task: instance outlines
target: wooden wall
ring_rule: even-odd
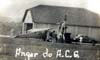
[[[66,24],[68,25],[68,30],[66,31],[72,33],[72,37],[73,37],[77,34],[84,34],[89,36],[98,40],[100,40],[99,36],[100,38],[100,32],[99,34],[100,30],[100,20],[99,15],[93,12],[83,8],[71,7],[63,7],[51,6],[47,6],[41,5],[39,6],[38,6],[34,8],[31,9],[32,16],[35,22],[39,22],[40,24],[36,24],[38,25],[35,27],[43,27],[41,28],[46,27],[50,27],[49,23],[50,24],[53,26],[52,23],[54,24],[55,23],[60,23],[63,19],[64,21],[65,16],[64,18],[65,14],[67,15],[67,20]],[[40,23],[45,23],[43,24]]]
[[[100,41],[100,28],[87,27],[74,26],[68,26],[68,28],[67,32],[68,32],[72,33],[72,37],[73,37],[77,34],[83,34],[93,38],[95,38],[95,39]]]
[[[66,25],[68,26],[68,30],[67,28],[66,32],[71,33],[71,37],[74,38],[75,36],[75,35],[79,34],[83,34],[95,39],[100,41],[100,28],[98,27],[90,27],[80,26],[76,26]],[[35,28],[47,28],[50,27],[55,29],[53,30],[57,30],[58,29],[58,25],[46,24],[36,24],[35,22],[34,27]]]

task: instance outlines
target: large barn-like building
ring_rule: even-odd
[[[91,37],[96,38],[98,41],[100,38],[99,39],[100,33],[98,33],[100,30],[100,25],[98,21],[99,21],[99,16],[95,13],[83,8],[68,7],[50,6],[44,5],[40,5],[35,7],[34,7],[30,9],[28,9],[26,10],[22,21],[23,23],[22,33],[27,33],[27,30],[34,28],[39,28],[52,27],[56,27],[57,25],[57,23],[59,23],[63,21],[65,17],[66,14],[67,16],[66,26],[68,26],[67,32],[72,33],[72,37],[73,37],[77,34],[82,34],[87,35]]]

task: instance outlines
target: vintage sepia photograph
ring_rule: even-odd
[[[100,1],[98,0],[20,0],[22,1],[16,0],[0,0],[0,60],[100,60]]]

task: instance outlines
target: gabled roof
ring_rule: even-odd
[[[24,14],[22,21],[22,22],[26,22],[25,21],[28,16],[29,13],[31,16],[30,18],[32,19],[32,22],[34,22],[32,18],[32,14],[30,9],[27,9]]]
[[[29,11],[31,11],[33,21],[37,23],[41,23],[54,24],[58,23],[65,19],[65,15],[67,15],[67,19],[66,17],[67,21],[66,23],[71,25],[75,25],[90,26],[100,26],[100,25],[97,21],[99,20],[99,16],[95,13],[83,8],[71,7],[65,7],[51,6],[44,5],[40,5],[38,6],[37,6],[27,10],[26,11],[24,15],[23,22],[25,19],[25,15],[26,17],[27,11],[31,10]]]
[[[45,5],[40,5],[30,9],[28,9],[25,12],[22,20],[22,22],[24,22],[26,18],[29,11],[31,11],[32,18],[33,22],[35,22],[35,23],[56,24],[57,22],[59,23],[59,22],[61,22],[61,20],[63,20],[66,19],[67,20],[67,18],[66,17],[68,16],[66,15],[65,11],[63,11],[61,12],[62,9],[61,9],[61,7],[57,7],[60,12],[58,14],[56,8],[52,6],[50,6],[49,7],[48,6],[46,7]],[[48,8],[50,8],[51,11],[50,11],[49,10],[47,11]],[[42,9],[42,6],[45,11],[41,10]],[[47,9],[44,9],[44,8],[47,8]],[[51,7],[53,7],[53,9]],[[40,9],[41,11],[39,11]],[[62,13],[62,12],[64,12]],[[63,8],[63,7],[62,8]],[[60,10],[59,9],[60,9]],[[66,17],[65,16],[66,16]]]

